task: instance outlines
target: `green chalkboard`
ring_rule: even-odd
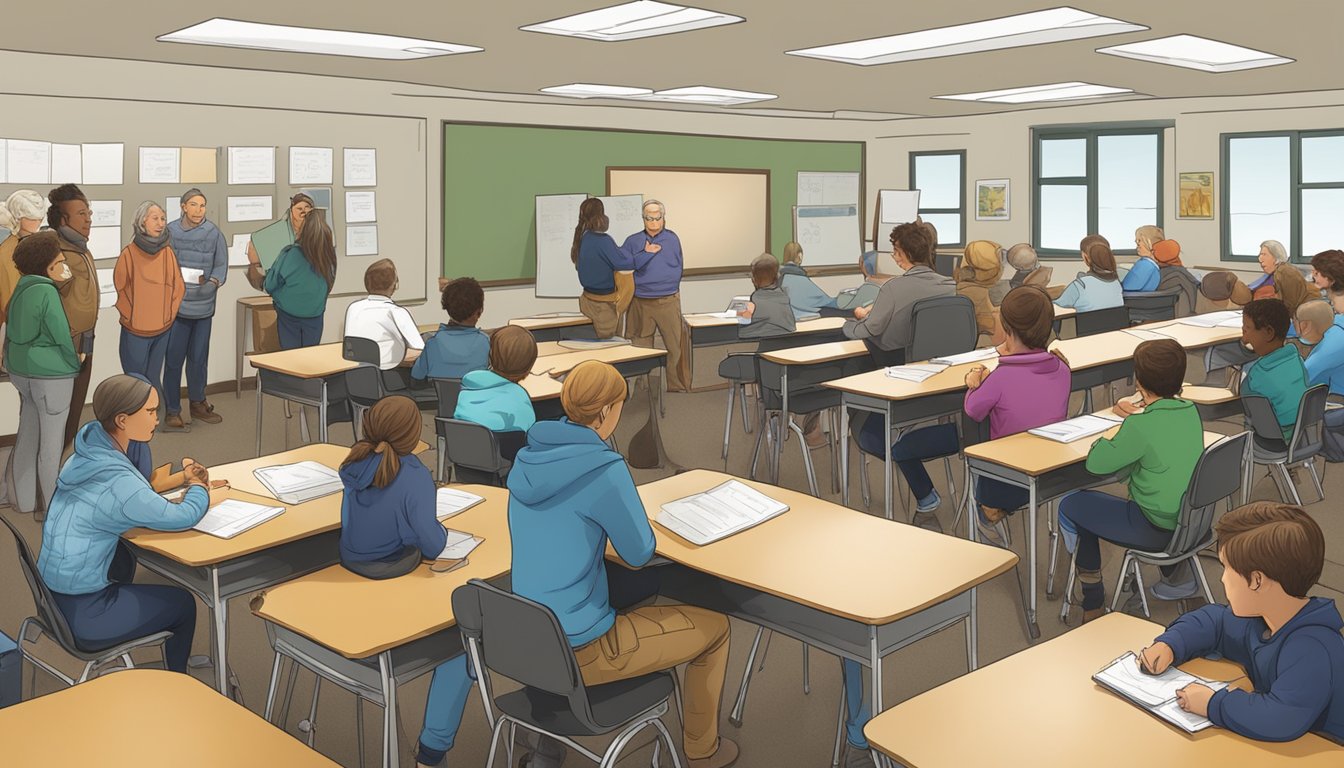
[[[483,281],[532,280],[535,276],[535,195],[572,193],[606,194],[606,166],[659,166],[770,169],[770,252],[779,253],[792,236],[792,207],[796,202],[797,171],[863,172],[864,143],[753,139],[662,133],[479,124],[445,123],[443,129],[443,264],[445,276],[472,276]]]

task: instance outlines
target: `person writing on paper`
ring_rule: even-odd
[[[57,232],[66,263],[72,274],[71,278],[57,284],[76,350],[81,356],[82,363],[73,384],[63,443],[67,449],[73,442],[80,423],[91,379],[94,338],[100,300],[99,282],[94,257],[89,248],[93,216],[89,200],[75,184],[64,184],[48,192],[47,222]]]
[[[618,613],[611,603],[604,555],[609,542],[623,562],[636,568],[646,565],[655,553],[655,539],[648,516],[623,457],[606,444],[620,420],[627,391],[625,381],[612,365],[588,360],[576,366],[564,380],[561,398],[566,418],[537,422],[528,432],[528,444],[518,453],[508,480],[508,518],[512,548],[512,588],[516,594],[543,604],[554,612],[572,644],[582,679],[587,685],[601,685],[689,663],[684,674],[684,748],[691,768],[725,768],[737,760],[737,744],[719,734],[719,713],[729,648],[729,624],[724,615],[686,605],[647,605]]]
[[[137,527],[170,532],[189,529],[203,518],[209,507],[227,499],[228,483],[211,482],[205,467],[185,459],[183,474],[188,488],[178,503],[162,498],[147,477],[149,458],[148,444],[158,424],[159,394],[143,376],[113,375],[99,384],[93,395],[94,420],[82,426],[76,438],[74,452],[62,468],[43,528],[42,544],[37,567],[79,645],[91,649],[109,648],[133,638],[162,631],[172,633],[164,647],[166,668],[185,673],[195,627],[195,598],[187,591],[175,586],[130,583],[133,574],[116,555],[121,535]]]
[[[538,355],[538,348],[530,331],[519,326],[507,325],[493,330],[489,340],[489,364],[487,369],[470,371],[463,376],[453,418],[482,425],[497,433],[500,455],[511,462],[526,441],[526,433],[536,421],[535,411],[529,393],[519,384],[529,375]],[[459,482],[465,482],[460,473],[465,469],[458,466]],[[481,482],[494,483],[494,478],[483,478]]]
[[[661,335],[668,354],[666,367],[669,391],[689,391],[691,382],[689,335],[686,331],[681,309],[679,292],[683,269],[683,255],[680,241],[675,233],[665,227],[666,209],[660,201],[650,200],[643,205],[644,230],[629,236],[621,247],[634,263],[635,294],[627,317],[627,334],[636,346],[651,347],[655,330]]]
[[[335,282],[337,266],[333,235],[321,211],[315,215],[306,216],[295,242],[284,247],[265,275],[264,288],[273,298],[277,315],[277,330],[282,350],[320,344],[327,299]]]
[[[124,373],[142,375],[161,391],[169,334],[185,294],[185,284],[177,258],[171,244],[164,210],[153,201],[145,201],[138,207],[133,220],[135,235],[118,256],[113,275],[117,293],[116,305],[122,327],[119,345],[120,360]]]
[[[287,214],[251,235],[246,253],[249,264],[246,273],[246,277],[250,285],[257,290],[264,290],[264,276],[277,259],[284,248],[295,243],[307,217],[315,208],[315,203],[311,197],[301,192],[290,198]]]
[[[1064,288],[1063,293],[1053,302],[1056,306],[1074,309],[1078,312],[1087,312],[1123,306],[1123,289],[1118,276],[1115,258],[1107,240],[1100,235],[1087,235],[1080,243],[1081,258],[1088,271],[1080,274]]]
[[[591,197],[581,203],[571,251],[571,259],[575,266],[583,291],[579,300],[579,311],[592,322],[596,338],[603,339],[614,337],[620,328],[621,321],[632,297],[629,292],[620,290],[620,283],[628,279],[620,274],[634,269],[634,258],[625,250],[617,246],[614,240],[607,232],[609,223],[601,198]]]
[[[1191,684],[1177,691],[1177,703],[1185,711],[1208,718],[1215,725],[1248,738],[1266,741],[1291,741],[1311,731],[1344,745],[1344,622],[1333,599],[1307,596],[1319,580],[1325,560],[1325,539],[1318,523],[1298,506],[1260,501],[1230,511],[1214,524],[1227,604],[1206,605],[1180,616],[1150,646],[1137,653],[1142,670],[1159,675],[1176,664],[1215,654],[1242,666],[1253,687],[1249,691],[1229,687],[1216,691],[1200,683]]]
[[[955,295],[956,283],[952,278],[936,273],[933,268],[934,244],[928,227],[920,223],[906,223],[894,227],[890,234],[894,260],[905,271],[901,276],[892,278],[882,285],[871,307],[856,307],[853,320],[845,323],[843,333],[846,338],[866,340],[871,347],[903,358],[904,350],[912,343],[913,333],[911,318],[914,303],[923,298]]]
[[[199,189],[191,188],[180,197],[181,216],[168,225],[171,241],[184,277],[185,293],[169,334],[164,368],[165,398],[165,429],[183,430],[187,428],[181,417],[181,384],[184,365],[186,369],[191,421],[212,424],[222,423],[222,418],[206,399],[207,369],[212,326],[218,290],[227,279],[228,256],[225,238],[215,224],[206,218],[206,197]],[[194,280],[186,280],[188,269]]]
[[[803,256],[803,249],[796,241],[785,244],[783,262],[780,268],[780,285],[787,293],[796,319],[803,319],[820,314],[821,310],[837,308],[836,300],[819,287],[809,276],[802,266]]]

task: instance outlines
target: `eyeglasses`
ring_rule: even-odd
[[[655,217],[643,216],[643,220],[647,222],[654,222],[663,220],[662,216]]]

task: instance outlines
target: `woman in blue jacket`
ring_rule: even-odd
[[[631,272],[635,267],[633,257],[618,246],[607,232],[609,221],[600,198],[592,197],[581,203],[571,251],[571,259],[575,266],[583,292],[579,301],[580,312],[592,322],[596,337],[600,339],[610,338],[619,331],[621,317],[632,295],[623,290],[617,272]],[[623,281],[632,286],[632,280]]]
[[[150,481],[148,445],[158,423],[159,395],[146,379],[131,375],[115,375],[103,381],[93,393],[94,420],[81,427],[75,439],[74,453],[62,468],[44,527],[38,569],[80,647],[103,650],[138,637],[162,631],[172,632],[164,651],[167,668],[185,673],[195,626],[195,600],[189,592],[174,586],[124,583],[108,577],[120,536],[136,527],[168,531],[186,530],[201,520],[210,504],[224,500],[228,484],[211,485],[205,468],[189,460],[183,461],[187,491],[179,502],[166,501]]]

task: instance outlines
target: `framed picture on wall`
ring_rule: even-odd
[[[1214,172],[1180,172],[1179,176],[1178,189],[1178,204],[1177,219],[1213,219],[1213,194]]]
[[[1010,181],[1006,179],[991,179],[989,180],[976,180],[976,207],[975,220],[980,221],[1008,221],[1010,217]]]

